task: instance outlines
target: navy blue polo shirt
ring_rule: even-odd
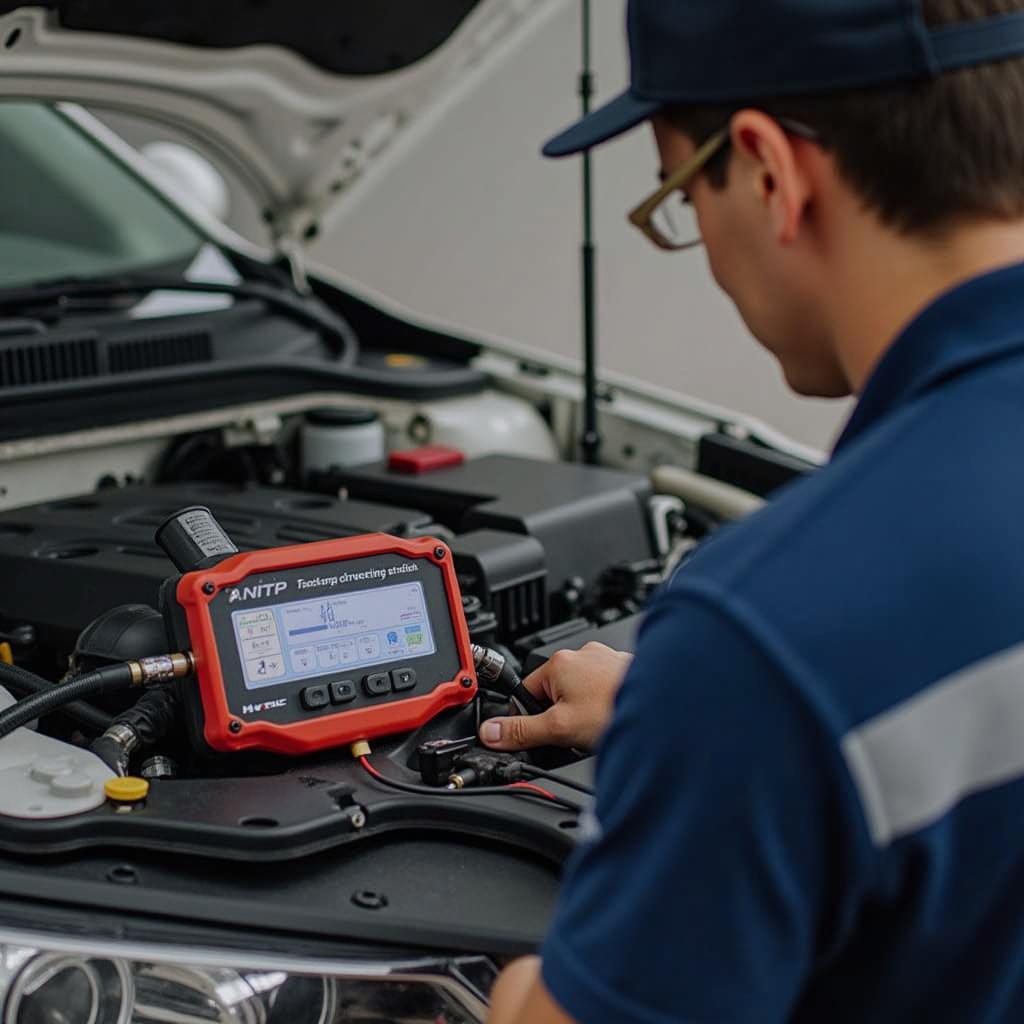
[[[1023,264],[980,277],[942,296],[904,331],[874,373],[828,467],[782,492],[766,509],[707,543],[653,603],[599,755],[597,816],[600,834],[573,857],[543,956],[545,982],[560,1005],[583,1024],[838,1022],[991,1024],[1024,1021],[1024,275]]]

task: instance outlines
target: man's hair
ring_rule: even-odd
[[[749,107],[762,110],[772,116],[797,120],[816,130],[836,159],[840,174],[885,224],[902,233],[937,233],[959,222],[980,219],[1011,219],[1024,216],[1024,59],[1013,59],[943,74],[937,78],[910,85],[806,97],[762,99],[716,107],[677,105],[663,111],[670,123],[699,143],[724,126],[733,112]],[[1024,9],[1024,0],[921,0],[925,21],[932,26],[969,21]],[[716,189],[725,186],[729,160],[722,158],[708,168],[707,177]]]

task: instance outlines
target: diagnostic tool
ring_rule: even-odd
[[[477,679],[451,554],[446,545],[433,538],[401,539],[382,533],[232,555],[168,581],[163,592],[164,612],[176,643],[194,653],[198,684],[183,687],[190,733],[198,748],[221,752],[257,750],[296,755],[417,728],[444,709],[470,702],[476,694]]]

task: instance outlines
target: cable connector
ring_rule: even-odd
[[[369,757],[372,751],[369,742],[365,740],[354,741],[350,746],[350,752],[353,758],[358,760],[359,758]]]
[[[195,658],[191,651],[187,651],[130,661],[125,663],[131,674],[131,685],[135,686],[155,684],[188,677],[193,674],[195,667]]]
[[[475,746],[476,742],[475,736],[457,740],[442,739],[425,742],[417,746],[418,768],[423,781],[427,786],[442,787],[448,783],[458,764],[457,759]]]
[[[448,776],[447,789],[461,789],[480,786],[505,785],[522,780],[522,762],[510,754],[483,752],[476,752],[456,756],[456,769]]]

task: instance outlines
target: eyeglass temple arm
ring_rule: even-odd
[[[670,194],[695,176],[700,169],[712,159],[730,138],[730,129],[727,127],[709,138],[696,152],[693,157],[668,177],[657,191],[629,214],[629,219],[635,225],[642,228],[654,211]]]

